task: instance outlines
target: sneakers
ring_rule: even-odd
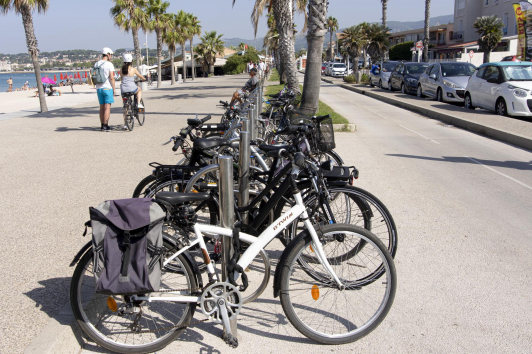
[[[102,129],[102,131],[107,132],[111,131],[112,129],[108,126],[110,125],[105,125]]]
[[[144,107],[142,103],[138,103],[137,107],[139,108],[137,109],[144,109]]]
[[[104,131],[104,124],[101,124],[101,131]]]

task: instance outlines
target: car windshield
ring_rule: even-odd
[[[507,81],[532,81],[532,65],[520,65],[518,66],[504,66],[503,69],[504,74]]]
[[[388,62],[386,62],[382,64],[382,71],[385,72],[390,72],[394,70],[398,64],[399,63]]]
[[[334,68],[346,68],[346,65],[344,64],[334,64]]]
[[[428,66],[428,64],[409,64],[405,66],[405,74],[419,74],[423,73]]]
[[[442,72],[442,76],[446,77],[461,76],[471,76],[475,72],[476,68],[474,65],[466,63],[442,63],[441,66]]]

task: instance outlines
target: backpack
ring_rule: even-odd
[[[129,295],[141,293],[147,293],[159,290],[164,251],[162,233],[162,228],[166,213],[161,207],[150,198],[133,198],[131,199],[113,200],[104,202],[95,208],[89,207],[92,231],[92,242],[94,254],[93,266],[96,282],[96,293],[116,295]]]
[[[91,71],[90,76],[91,74],[91,79],[94,84],[102,84],[106,82],[107,81],[107,77],[105,75],[104,69],[101,67],[106,64],[105,63],[105,62],[99,66],[95,66]]]

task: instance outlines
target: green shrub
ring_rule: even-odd
[[[410,49],[414,46],[414,42],[413,41],[409,41],[409,42],[400,43],[393,46],[389,49],[389,56],[390,60],[411,60],[412,58],[412,53]]]
[[[364,84],[369,84],[369,81],[370,79],[368,74],[363,74],[361,78],[361,83]]]
[[[256,52],[251,52],[247,51],[245,55],[241,56],[236,54],[229,57],[226,62],[222,68],[225,75],[229,75],[240,74],[244,72],[246,68],[246,64],[250,61],[257,63],[259,62],[259,58]]]
[[[348,83],[355,83],[356,81],[355,76],[353,75],[348,75],[344,77],[343,80]]]

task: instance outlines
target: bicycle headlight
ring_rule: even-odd
[[[529,90],[514,86],[510,85],[508,87],[512,92],[514,95],[514,96],[523,98],[528,96],[528,92]]]
[[[443,80],[444,85],[450,88],[457,89],[462,89],[462,87],[448,80]]]

